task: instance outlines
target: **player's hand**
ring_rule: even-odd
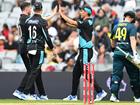
[[[136,64],[140,64],[140,58],[139,54],[135,51],[133,51],[134,61]]]
[[[62,9],[60,5],[59,6],[59,13],[62,14]]]
[[[136,64],[140,64],[140,59],[136,58],[134,58],[134,63]]]
[[[56,7],[53,9],[53,14],[55,15],[56,14],[58,10],[58,6],[54,6]]]
[[[137,51],[133,51],[133,55],[134,59],[138,58],[138,54]]]
[[[59,12],[60,14],[64,14],[66,8],[62,7],[59,5]]]

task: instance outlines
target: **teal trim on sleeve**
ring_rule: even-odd
[[[39,64],[42,64],[44,60],[44,51],[41,51],[40,56]]]
[[[32,39],[28,39],[27,42],[27,44],[31,43]]]

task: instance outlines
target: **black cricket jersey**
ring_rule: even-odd
[[[93,45],[91,40],[92,38],[93,24],[93,19],[92,18],[88,18],[84,20],[77,21],[79,30],[79,36],[80,34],[79,39],[79,47],[82,48],[92,48]]]
[[[19,24],[18,25],[19,29],[19,33],[21,37],[21,41],[22,43],[26,43],[28,38],[28,34],[27,36],[26,31],[25,23],[26,21],[30,16],[23,14],[22,13],[19,19]]]
[[[121,22],[115,26],[114,27],[112,31],[112,33],[111,38],[114,39],[115,39],[116,45],[117,46],[118,46],[123,50],[132,54],[132,50],[130,41],[130,37],[133,36],[135,37],[137,32],[137,30],[135,26],[134,25],[134,24],[127,22]],[[117,54],[122,55],[121,51],[120,53],[117,49],[115,49],[114,54]]]
[[[28,35],[28,39],[27,44],[36,43],[37,45],[37,50],[44,50],[44,49],[45,42],[47,42],[48,45],[51,50],[53,47],[52,41],[51,40],[48,34],[48,32],[47,25],[48,25],[46,20],[41,17],[41,15],[35,14],[34,15],[26,20],[26,31],[27,29],[26,34]]]

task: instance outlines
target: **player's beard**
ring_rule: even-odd
[[[31,12],[28,12],[28,15],[31,15]]]

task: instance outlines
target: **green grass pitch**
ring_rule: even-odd
[[[82,101],[78,101],[74,102],[69,101],[55,100],[41,101],[25,101],[14,99],[0,99],[0,105],[84,105]],[[102,102],[98,102],[93,105],[140,105],[140,103],[128,102],[124,102],[114,103],[107,101],[100,101]]]

